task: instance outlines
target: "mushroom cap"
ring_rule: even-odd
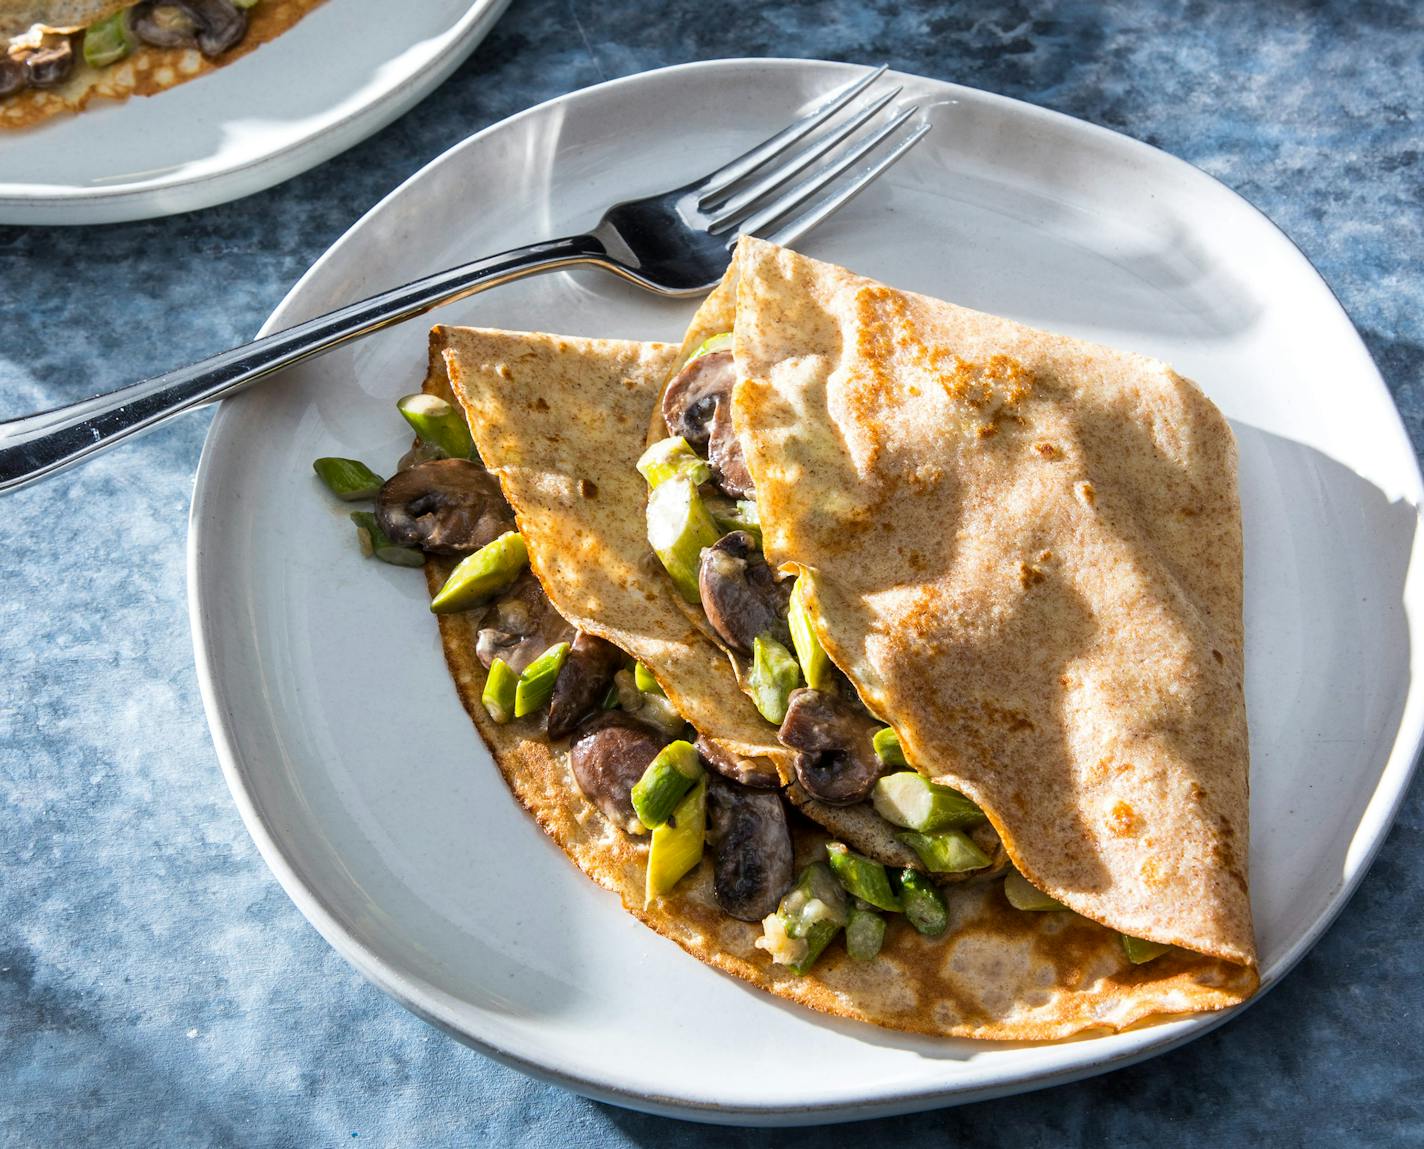
[[[706,445],[712,432],[711,425],[719,407],[729,408],[729,399],[735,380],[735,368],[732,354],[729,350],[703,354],[687,363],[668,385],[662,397],[662,414],[670,435],[683,437],[691,446]]]
[[[756,491],[746,463],[743,449],[733,427],[729,401],[721,401],[713,414],[708,448],[708,459],[714,470],[714,484],[732,498],[751,498]]]
[[[625,659],[623,652],[615,645],[597,636],[578,631],[556,682],[549,706],[547,733],[552,740],[566,737],[582,721],[597,710]]]
[[[520,673],[532,662],[557,642],[575,640],[575,631],[554,609],[536,578],[527,570],[508,588],[499,594],[489,606],[477,632],[476,655],[487,669],[496,657],[501,658],[515,673]]]
[[[72,43],[67,36],[28,55],[23,59],[29,85],[38,88],[46,88],[58,86],[68,79],[75,65],[75,55]]]
[[[631,834],[643,830],[631,803],[631,791],[653,759],[669,739],[624,713],[616,710],[598,715],[575,731],[570,747],[570,762],[575,781],[584,795],[616,826]]]
[[[0,51],[0,99],[26,88],[29,84],[29,71],[23,62]]]
[[[135,35],[146,44],[157,47],[196,47],[208,58],[219,56],[232,48],[244,38],[248,24],[247,12],[228,0],[143,0],[130,10],[129,23]],[[160,18],[159,12],[165,10],[170,14],[177,13],[186,19],[177,20]]]
[[[700,736],[696,739],[695,746],[704,764],[720,775],[732,781],[748,787],[760,789],[777,789],[782,783],[774,767],[767,759],[756,760],[737,755],[715,740]]]
[[[397,544],[417,547],[431,554],[470,554],[516,526],[513,513],[504,499],[497,480],[479,465],[465,459],[442,459],[420,464],[396,473],[384,483],[377,497],[376,514],[381,529]]]
[[[699,566],[699,596],[709,624],[729,648],[744,654],[751,653],[756,636],[769,633],[785,646],[791,644],[787,618],[791,583],[779,578],[766,561],[752,535],[745,531],[732,531],[703,552]]]
[[[798,782],[811,797],[830,805],[851,805],[868,797],[885,767],[873,750],[872,737],[879,725],[867,714],[836,694],[803,687],[793,691],[789,697],[787,712],[778,731],[778,741],[798,752],[794,764]]]
[[[713,848],[714,892],[720,907],[732,917],[746,921],[758,921],[775,911],[782,896],[794,880],[793,848],[782,799],[778,791],[750,789],[715,775],[708,776],[708,839]]]

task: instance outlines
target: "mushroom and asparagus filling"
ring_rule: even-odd
[[[54,88],[66,82],[80,65],[96,69],[106,68],[128,57],[140,44],[161,48],[194,48],[209,60],[221,57],[244,39],[248,28],[248,13],[260,0],[143,0],[84,27],[52,27],[36,25],[23,35],[11,39],[0,57],[0,100],[30,88]]]
[[[333,495],[346,502],[373,501],[375,509],[350,512],[362,553],[393,565],[422,567],[427,556],[459,558],[430,604],[433,613],[467,613],[476,617],[476,656],[488,672],[481,700],[494,723],[527,722],[530,736],[567,742],[571,777],[582,795],[618,832],[647,840],[646,904],[668,894],[710,854],[713,893],[723,913],[763,927],[757,946],[798,974],[806,974],[839,933],[852,961],[874,960],[896,914],[923,936],[938,937],[949,928],[949,904],[942,889],[954,882],[1002,877],[1009,904],[1026,912],[1067,911],[1011,869],[999,837],[977,805],[911,769],[894,731],[872,716],[817,641],[795,581],[772,570],[763,555],[752,488],[730,423],[731,353],[727,336],[707,341],[669,387],[662,411],[673,436],[649,449],[637,465],[650,485],[649,538],[680,593],[704,608],[709,628],[748,663],[747,681],[759,710],[795,755],[796,782],[783,793],[773,776],[690,728],[647,668],[602,638],[576,630],[556,611],[529,567],[528,551],[497,480],[480,463],[461,412],[436,396],[408,395],[396,404],[418,438],[387,480],[356,459],[316,459],[313,470]],[[847,816],[823,857],[796,872],[791,824],[808,801]],[[1136,965],[1159,957],[1165,948],[1124,935],[1124,955]],[[860,840],[850,830],[869,820],[877,829]],[[876,848],[887,830],[896,852]]]

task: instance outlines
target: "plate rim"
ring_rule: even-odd
[[[391,85],[335,120],[313,124],[301,136],[280,147],[210,171],[187,175],[180,171],[155,180],[128,181],[95,187],[66,184],[29,185],[0,183],[0,224],[27,226],[69,226],[126,222],[164,217],[211,207],[264,191],[337,156],[390,124],[443,84],[490,32],[513,0],[471,0],[467,9],[450,27],[451,43],[428,70]]]
[[[1282,980],[1326,932],[1352,898],[1387,837],[1416,773],[1424,743],[1424,709],[1410,718],[1409,700],[1424,689],[1410,671],[1398,737],[1355,833],[1367,830],[1370,844],[1317,919],[1283,955],[1252,998],[1227,1010],[1188,1016],[1073,1045],[1103,1050],[1061,1067],[1007,1072],[992,1082],[965,1087],[948,1080],[938,1086],[888,1090],[870,1097],[809,1103],[727,1104],[691,1097],[647,1093],[619,1086],[615,1081],[568,1073],[475,1035],[439,1014],[436,993],[384,961],[354,936],[286,859],[247,789],[232,730],[226,725],[219,683],[220,671],[208,650],[207,627],[211,608],[202,593],[204,510],[230,410],[221,405],[205,436],[190,506],[187,558],[189,613],[198,683],[216,754],[243,823],[273,875],[309,923],[361,975],[419,1018],[504,1065],[595,1099],[654,1114],[721,1124],[819,1124],[895,1115],[973,1102],[1076,1081],[1168,1052],[1236,1018]],[[1309,273],[1346,325],[1370,376],[1356,382],[1374,387],[1388,402],[1392,431],[1411,463],[1399,496],[1418,512],[1424,504],[1424,473],[1389,389],[1355,324],[1324,277],[1295,242],[1246,197],[1192,163],[1124,133],[1025,101],[963,84],[895,69],[891,74],[940,88],[951,98],[968,96],[1060,131],[1084,132],[1153,163],[1176,167],[1179,175],[1235,200]],[[570,91],[506,117],[461,140],[414,172],[368,209],[302,275],[274,309],[258,334],[265,334],[288,322],[288,311],[299,311],[308,282],[388,203],[462,149],[475,147],[490,134],[594,92],[643,83],[657,75],[754,67],[860,70],[861,64],[800,57],[731,57],[680,63],[623,76]],[[1410,623],[1411,638],[1424,638],[1424,621]],[[1400,743],[1411,746],[1407,764],[1397,765]]]

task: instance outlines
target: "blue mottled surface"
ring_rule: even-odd
[[[185,513],[207,418],[199,414],[64,477],[0,502],[0,1036],[0,1141],[7,1145],[492,1145],[820,1145],[826,1132],[714,1131],[619,1111],[526,1079],[438,1035],[363,982],[308,926],[268,874],[230,805],[204,725],[190,653],[184,586]],[[517,0],[489,41],[419,109],[353,151],[269,193],[176,220],[81,231],[0,229],[0,413],[10,414],[117,386],[179,356],[212,352],[250,335],[298,275],[381,195],[459,136],[569,89],[681,60],[736,55],[809,55],[877,62],[995,90],[1121,130],[1195,162],[1264,208],[1316,263],[1367,338],[1418,447],[1424,447],[1424,164],[1424,10],[1416,3],[895,3],[884,0],[745,2],[716,13],[698,0],[652,5],[621,0]],[[950,1111],[843,1128],[831,1135],[843,1145],[1328,1145],[1424,1144],[1424,992],[1417,939],[1424,908],[1421,789],[1417,785],[1372,872],[1333,930],[1284,984],[1231,1025],[1169,1056],[1084,1083]]]

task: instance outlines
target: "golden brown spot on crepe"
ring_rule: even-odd
[[[513,379],[513,372],[507,363],[501,362],[495,365],[494,370],[497,376],[506,381]]]
[[[1108,818],[1108,826],[1115,835],[1122,837],[1129,837],[1134,836],[1139,832],[1141,824],[1140,820],[1133,808],[1128,802],[1120,800],[1113,805]]]
[[[1089,506],[1094,506],[1096,499],[1096,492],[1092,483],[1085,481],[1076,484],[1075,490],[1080,499]]]
[[[591,499],[597,497],[598,491],[597,483],[587,479],[578,479],[578,492],[582,497]]]
[[[1211,653],[1215,661],[1219,664],[1224,663],[1224,658],[1220,650],[1213,648]]]
[[[1165,884],[1164,867],[1157,857],[1149,857],[1141,864],[1140,872],[1145,883],[1152,887],[1159,887]]]
[[[1018,565],[1018,577],[1021,587],[1027,589],[1043,581],[1046,576],[1040,567],[1020,561]]]
[[[1049,460],[1054,460],[1061,459],[1063,455],[1062,451],[1052,443],[1046,442],[1039,442],[1034,445],[1034,450],[1043,458]]]
[[[542,396],[535,399],[532,405],[534,410],[542,413],[550,411],[549,404]]]

